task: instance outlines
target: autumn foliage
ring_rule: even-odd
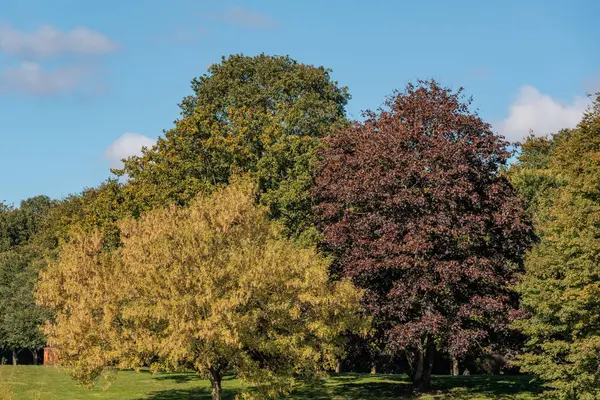
[[[227,187],[217,191],[209,198],[198,197],[188,208],[171,207],[154,211],[137,220],[124,220],[118,225],[123,234],[123,245],[110,253],[104,250],[102,231],[74,231],[70,242],[64,245],[59,259],[45,270],[38,285],[38,300],[55,312],[55,320],[44,328],[50,344],[58,349],[61,362],[82,382],[93,383],[108,367],[137,368],[148,365],[157,370],[193,369],[211,380],[214,399],[221,399],[221,380],[224,374],[234,372],[238,378],[255,386],[254,396],[273,396],[291,390],[295,377],[313,378],[333,367],[340,355],[344,332],[365,333],[369,322],[360,313],[361,293],[348,281],[330,282],[327,273],[330,261],[316,252],[314,247],[302,247],[281,236],[282,226],[266,219],[266,209],[255,205],[256,187],[251,182],[236,180]]]
[[[406,91],[395,93],[386,103],[387,109],[378,113],[368,112],[365,120],[328,138],[315,188],[316,211],[327,247],[339,258],[333,270],[335,275],[351,278],[359,287],[367,289],[366,302],[378,328],[385,333],[389,349],[406,351],[415,384],[424,389],[428,387],[434,352],[438,350],[460,358],[474,348],[485,346],[490,331],[505,329],[512,307],[510,287],[521,267],[521,257],[531,243],[532,227],[523,210],[522,202],[516,197],[507,180],[499,175],[499,169],[509,157],[507,142],[493,133],[490,126],[469,110],[469,101],[462,100],[461,91],[454,92],[431,81],[407,86]]]
[[[227,56],[191,82],[192,95],[182,98],[180,116],[152,147],[126,159],[107,182],[57,201],[42,196],[26,200],[17,208],[0,203],[0,350],[12,352],[14,362],[23,348],[35,352],[46,344],[56,347],[62,363],[78,381],[92,385],[107,371],[150,366],[155,371],[192,369],[211,380],[213,399],[220,399],[223,375],[234,374],[250,388],[245,397],[278,397],[336,367],[346,350],[350,368],[367,368],[366,359],[409,374],[416,390],[429,390],[435,359],[452,359],[453,373],[475,359],[499,354],[544,381],[554,397],[596,399],[600,380],[600,269],[600,191],[600,94],[577,128],[563,130],[549,137],[529,136],[511,165],[511,146],[473,111],[462,90],[452,90],[432,81],[420,81],[392,94],[380,110],[365,112],[363,120],[350,122],[345,112],[350,92],[331,78],[329,68],[300,63],[286,56]]]

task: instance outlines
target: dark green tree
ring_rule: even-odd
[[[0,252],[5,251],[17,246],[29,242],[39,232],[46,214],[52,205],[50,198],[46,196],[37,196],[22,201],[19,208],[14,208],[12,205],[0,204]]]
[[[38,196],[22,201],[19,208],[3,205],[0,209],[0,348],[12,351],[13,359],[13,365],[17,363],[18,353],[23,350],[28,350],[32,352],[34,361],[37,361],[37,351],[45,344],[45,339],[38,326],[48,318],[47,313],[35,304],[33,290],[39,269],[43,263],[44,247],[37,244],[35,238],[43,229],[48,212],[54,204],[47,196]]]
[[[18,355],[23,349],[31,352],[35,363],[37,363],[37,351],[45,345],[45,337],[38,327],[48,319],[48,314],[43,308],[36,306],[33,291],[42,258],[40,252],[31,246],[22,246],[15,249],[0,253],[0,347],[12,351],[13,364],[17,365]]]
[[[316,166],[316,150],[320,144],[320,139],[337,127],[346,124],[345,106],[349,97],[346,87],[339,87],[330,77],[330,71],[324,68],[299,63],[288,57],[260,55],[253,57],[233,55],[210,67],[208,73],[192,81],[193,94],[185,98],[180,105],[182,114],[173,128],[165,132],[154,147],[126,160],[122,169],[113,171],[119,176],[127,176],[128,181],[123,190],[135,205],[134,214],[171,203],[185,205],[198,193],[210,193],[216,185],[227,183],[234,170],[253,172],[258,180],[260,190],[259,201],[269,207],[269,217],[282,221],[289,236],[311,238],[314,233],[309,189],[312,185]]]

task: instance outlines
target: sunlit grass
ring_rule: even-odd
[[[0,400],[76,400],[92,399],[143,400],[210,399],[210,384],[193,373],[167,374],[152,375],[145,371],[139,373],[128,371],[118,373],[117,378],[108,388],[102,388],[102,383],[92,389],[78,386],[63,369],[47,366],[0,366]],[[409,381],[403,375],[334,374],[324,384],[313,386],[300,386],[289,398],[295,400],[324,399],[333,400],[339,399],[362,400],[388,400],[401,398],[411,398]],[[416,397],[421,400],[442,399],[538,399],[539,386],[531,382],[531,378],[524,376],[470,376],[466,377],[436,376],[434,380],[434,391],[430,394]],[[242,384],[231,376],[223,380],[224,399],[233,399],[242,388]]]

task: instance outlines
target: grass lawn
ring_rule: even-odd
[[[208,381],[200,379],[193,373],[175,374],[159,374],[154,376],[147,372],[119,372],[116,380],[105,390],[99,387],[90,390],[78,386],[65,371],[55,367],[43,366],[0,366],[0,400],[68,400],[83,399],[146,400],[210,399],[210,386]],[[409,386],[406,377],[402,375],[341,374],[332,376],[325,384],[317,387],[299,387],[289,398],[295,400],[322,399],[381,400],[404,398],[411,398],[407,393]],[[540,389],[537,385],[530,383],[530,378],[525,376],[516,377],[502,376],[470,376],[466,377],[436,376],[434,380],[435,392],[417,398],[421,400],[435,399],[542,399],[536,396]],[[232,399],[242,386],[240,382],[233,378],[226,378],[223,383],[224,399]]]

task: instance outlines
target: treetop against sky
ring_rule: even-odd
[[[190,92],[190,80],[205,73],[209,65],[232,53],[289,55],[300,62],[332,69],[332,78],[348,88],[352,97],[346,109],[349,119],[361,119],[361,110],[377,108],[391,91],[417,79],[435,79],[454,88],[464,86],[485,120],[510,140],[520,140],[531,128],[539,135],[576,125],[588,101],[585,95],[600,87],[600,53],[592,51],[600,34],[600,29],[593,19],[600,10],[600,4],[592,0],[578,0],[571,2],[534,0],[526,2],[511,0],[491,5],[473,1],[388,2],[381,0],[366,2],[319,1],[313,0],[284,4],[267,0],[227,3],[178,0],[168,4],[155,0],[122,3],[110,0],[96,4],[66,1],[4,0],[0,34],[0,106],[3,118],[0,152],[0,200],[12,203],[41,193],[57,198],[96,185],[110,175],[109,167],[120,166],[120,159],[153,144],[164,128],[169,130],[178,114],[177,104]]]

